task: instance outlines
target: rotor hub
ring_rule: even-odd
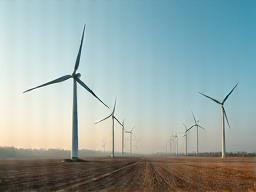
[[[80,78],[81,76],[81,74],[79,73],[75,73],[77,74],[72,74],[72,77],[75,78]]]

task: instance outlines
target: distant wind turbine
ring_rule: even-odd
[[[102,145],[104,152],[105,155],[105,150],[106,144],[104,140],[103,139],[103,144]]]
[[[185,131],[183,138],[184,136],[185,138],[185,154],[187,157],[187,127],[184,123]]]
[[[124,131],[129,134],[130,134],[130,154],[132,154],[132,137],[134,128],[133,128],[129,131]]]
[[[170,148],[170,154],[172,154],[172,143],[173,139],[171,135],[170,138],[170,142],[169,140]]]
[[[226,151],[225,134],[225,118],[229,127],[230,127],[230,126],[227,116],[224,106],[224,104],[228,98],[237,86],[239,84],[237,83],[233,88],[226,96],[221,103],[220,101],[219,101],[215,99],[200,92],[199,93],[204,96],[210,99],[216,103],[220,105],[221,109],[222,118],[221,116],[222,122],[222,158],[226,157],[225,156]]]
[[[97,122],[94,124],[97,124],[108,119],[108,118],[112,117],[112,158],[116,157],[115,156],[114,140],[114,123],[115,119],[122,127],[122,123],[120,123],[120,121],[115,117],[114,112],[115,114],[116,101],[115,99],[115,102],[112,113],[108,116]]]
[[[171,136],[171,137],[174,138],[174,142],[176,138],[176,156],[178,156],[178,135],[176,134]]]
[[[193,119],[194,119],[194,123],[190,128],[186,130],[186,133],[192,129],[194,127],[196,127],[197,133],[197,146],[196,155],[198,155],[198,150],[199,152],[198,147],[199,149],[198,135],[198,127],[204,130],[206,128],[204,128],[198,124],[199,122],[199,120],[196,120],[196,119],[193,112],[192,111]]]
[[[73,78],[73,114],[72,133],[72,144],[71,159],[75,161],[78,160],[78,124],[77,105],[77,83],[79,84],[89,92],[95,97],[102,103],[107,107],[109,108],[103,101],[99,99],[96,95],[84,82],[80,80],[81,74],[76,72],[79,66],[82,48],[83,42],[84,37],[85,25],[84,25],[80,46],[76,60],[74,69],[72,74],[70,75],[66,75],[46,83],[41,85],[27,90],[22,93],[25,93],[31,91],[35,89],[53,84],[62,82],[67,80],[71,78]]]
[[[125,126],[124,121],[123,119],[122,126],[122,157],[124,154],[124,126],[125,128],[124,124]]]

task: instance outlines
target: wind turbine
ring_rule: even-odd
[[[185,154],[187,157],[187,127],[184,123],[185,131],[183,138],[184,136],[185,138]]]
[[[198,140],[198,127],[202,129],[206,129],[204,128],[198,124],[199,122],[199,120],[196,120],[196,119],[193,112],[192,113],[194,121],[194,125],[192,125],[188,130],[187,128],[186,133],[192,129],[194,127],[196,127],[197,133],[197,146],[196,155],[198,155],[198,150],[199,152],[198,147],[199,146],[198,143],[199,143]]]
[[[83,42],[84,37],[85,25],[84,26],[82,36],[78,53],[76,60],[74,69],[72,74],[70,75],[66,75],[46,83],[27,90],[22,93],[25,93],[31,91],[35,89],[39,88],[53,84],[62,82],[67,80],[71,78],[73,78],[73,111],[72,130],[72,144],[71,159],[75,161],[78,160],[78,123],[77,104],[77,83],[79,84],[95,97],[102,103],[107,107],[109,108],[103,101],[99,99],[96,95],[84,82],[80,80],[81,74],[77,72],[79,66],[82,48]]]
[[[220,101],[219,101],[211,97],[199,92],[202,95],[210,99],[216,103],[220,105],[221,109],[222,118],[221,116],[222,122],[222,158],[226,157],[225,156],[226,151],[225,134],[225,118],[229,127],[230,127],[230,126],[227,116],[224,106],[224,104],[228,98],[237,86],[239,84],[237,83],[233,88],[226,96],[221,103]]]
[[[126,131],[124,132],[130,134],[130,154],[132,154],[132,137],[134,128],[133,127],[130,131]]]
[[[112,158],[116,157],[115,156],[114,151],[115,151],[114,146],[114,123],[115,119],[122,127],[122,123],[120,123],[120,121],[115,117],[114,112],[115,114],[116,101],[115,99],[115,102],[112,113],[108,116],[101,120],[95,123],[96,124],[97,124],[108,119],[108,118],[112,117]]]
[[[122,126],[122,157],[124,154],[124,121],[123,119]]]
[[[105,150],[106,144],[104,140],[103,139],[103,144],[102,145],[104,152],[105,155]]]
[[[170,154],[172,154],[172,143],[173,139],[171,135],[170,138],[170,142],[169,140],[170,144],[169,142],[170,146]]]
[[[176,156],[178,156],[178,135],[176,134],[174,135],[170,136],[174,138],[174,141],[176,138]]]

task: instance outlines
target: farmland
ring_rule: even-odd
[[[86,162],[80,162],[72,163],[59,160],[4,160],[0,161],[0,191],[95,191],[256,191],[256,160],[253,158],[227,158],[223,160],[219,158],[200,157],[200,158],[191,157],[169,158],[152,157],[150,158],[116,158],[114,161],[109,158],[88,158]]]

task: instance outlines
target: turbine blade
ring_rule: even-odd
[[[194,127],[197,125],[194,125],[192,126],[188,129],[187,129],[185,133],[186,133]]]
[[[95,122],[95,124],[97,124],[109,118],[110,117],[112,116],[110,115],[106,117],[99,121]]]
[[[114,114],[116,105],[116,98],[115,101],[113,109],[112,114]]]
[[[114,119],[122,126],[123,126],[121,122],[114,116]]]
[[[206,95],[200,92],[198,93],[210,99],[219,104],[220,104],[222,103],[217,100]]]
[[[84,25],[82,36],[79,49],[75,64],[74,71],[73,73],[75,74],[79,66],[81,54],[84,37],[85,26],[87,25]]]
[[[237,83],[229,93],[224,99],[222,103],[223,105],[225,102],[232,93],[237,86],[239,84]]]
[[[204,130],[205,130],[205,128],[199,125],[197,126],[199,127]]]
[[[195,124],[197,123],[196,120],[195,116],[192,110],[192,113]]]
[[[52,84],[58,83],[66,80],[72,77],[71,75],[66,75],[61,77],[46,83],[41,85],[27,90],[22,93],[25,93],[31,91],[38,88],[46,86]]]
[[[187,126],[184,124],[183,125],[185,128],[185,132],[187,130]]]
[[[108,108],[110,108],[100,99],[99,98],[85,83],[78,78],[75,78],[76,81],[89,92],[95,97],[103,104]]]
[[[224,111],[224,115],[226,120],[229,127],[230,128],[229,120],[228,120],[226,112],[224,108],[223,109]]]

